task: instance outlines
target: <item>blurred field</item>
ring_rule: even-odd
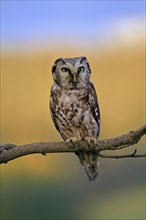
[[[91,65],[92,73],[91,79],[95,84],[100,104],[102,123],[101,135],[105,137],[105,131],[109,137],[110,136],[120,134],[128,129],[134,129],[143,123],[144,123],[145,87],[145,70],[144,47],[139,47],[132,50],[124,48],[115,48],[114,50],[102,51],[92,52],[92,50],[85,54],[77,50],[71,52],[66,51],[59,53],[51,51],[38,52],[11,54],[6,53],[1,60],[1,80],[2,118],[2,140],[3,142],[7,141],[21,143],[30,141],[47,140],[54,140],[56,137],[56,133],[55,129],[50,133],[50,126],[53,130],[53,126],[48,109],[48,103],[50,88],[52,84],[51,67],[55,59],[61,56],[70,57],[79,56],[83,55],[87,56]],[[126,124],[127,128],[124,127]]]
[[[96,45],[88,50],[75,48],[57,50],[57,46],[44,50],[13,52],[6,52],[2,54],[1,61],[1,142],[13,143],[20,144],[41,141],[60,141],[61,139],[52,122],[50,116],[48,104],[50,89],[52,82],[51,67],[55,59],[61,57],[87,56],[91,65],[92,75],[91,79],[95,85],[99,100],[101,115],[101,132],[100,139],[116,136],[138,128],[145,123],[145,58],[144,45],[140,45],[132,48],[120,45],[113,48],[98,50],[98,45]],[[123,159],[119,160],[105,159],[101,160],[100,171],[100,175],[95,183],[89,183],[75,155],[71,154],[50,154],[45,157],[41,155],[34,155],[21,158],[1,166],[1,211],[2,219],[112,219],[145,219],[145,159]],[[143,139],[136,147],[141,152],[145,152]],[[121,153],[131,152],[134,148],[121,151]]]

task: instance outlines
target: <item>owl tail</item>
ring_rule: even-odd
[[[95,179],[98,175],[98,171],[99,165],[97,154],[90,152],[80,152],[76,154],[78,155],[81,165],[83,166],[83,167],[90,181],[95,180]]]

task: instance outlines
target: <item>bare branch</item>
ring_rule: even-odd
[[[129,157],[133,158],[137,158],[140,157],[138,158],[142,157],[146,157],[146,154],[135,154],[137,153],[137,149],[136,148],[132,154],[120,155],[108,155],[100,154],[99,152],[98,156],[102,158],[112,158],[116,159],[125,158],[129,158]]]
[[[5,163],[6,163],[19,157],[25,156],[31,154],[35,154],[40,153],[44,155],[48,153],[58,153],[73,152],[88,151],[92,151],[97,152],[97,153],[100,157],[107,158],[107,156],[105,155],[100,154],[99,152],[107,150],[117,150],[128,147],[137,143],[141,138],[143,136],[146,134],[146,124],[141,127],[135,131],[131,131],[127,134],[113,138],[99,141],[96,144],[92,143],[90,144],[85,141],[78,141],[73,143],[59,142],[41,142],[28,144],[24,145],[20,145],[18,146],[14,144],[0,144],[0,164]],[[132,154],[134,155],[129,157],[145,157],[146,155],[138,155]],[[108,158],[121,158],[125,156],[120,155],[122,156],[117,155],[117,157],[110,155],[112,156]]]

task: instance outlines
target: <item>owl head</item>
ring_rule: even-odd
[[[91,70],[89,64],[89,63],[86,57],[77,57],[75,58],[58,58],[55,62],[52,68],[53,80],[54,78],[55,83],[59,86],[66,89],[79,89],[84,88],[89,81],[90,80]]]

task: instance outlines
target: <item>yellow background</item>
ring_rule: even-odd
[[[145,58],[144,45],[141,43],[131,48],[121,44],[98,51],[98,46],[95,41],[95,48],[79,49],[75,46],[69,49],[65,49],[64,42],[59,50],[56,44],[53,48],[43,50],[39,49],[35,51],[30,51],[23,53],[19,51],[11,53],[6,52],[2,54],[1,63],[1,142],[6,143],[10,143],[21,144],[42,141],[61,141],[62,139],[54,127],[50,115],[48,104],[50,89],[52,83],[51,68],[55,59],[61,56],[64,57],[87,56],[91,66],[92,74],[91,79],[94,83],[98,96],[101,114],[101,133],[99,139],[103,139],[113,137],[136,129],[145,123]],[[49,154],[45,157],[41,155],[30,155],[10,162],[6,165],[1,165],[1,215],[3,219],[57,219],[145,219],[145,159],[141,158],[133,159],[100,159],[100,174],[95,182],[89,182],[77,158],[74,154],[67,154]],[[136,147],[141,154],[144,150],[144,137],[136,146],[115,152],[120,154],[133,152]]]

